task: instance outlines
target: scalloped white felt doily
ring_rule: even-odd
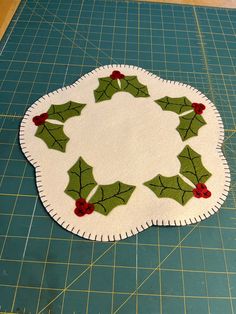
[[[178,82],[164,80],[141,68],[125,65],[109,65],[98,68],[87,74],[71,85],[43,96],[30,107],[25,114],[20,127],[20,144],[25,155],[35,168],[37,186],[42,203],[52,218],[64,228],[84,238],[102,241],[120,240],[135,234],[153,225],[168,226],[177,226],[186,225],[198,222],[207,218],[219,210],[228,193],[230,181],[230,174],[228,166],[221,149],[224,138],[224,127],[219,113],[213,103],[198,90],[188,85]],[[93,168],[95,179],[101,184],[110,184],[118,181],[137,186],[127,204],[116,207],[106,217],[98,212],[78,218],[74,213],[74,200],[64,192],[68,182],[68,170],[73,166],[80,156]],[[179,173],[180,165],[177,156],[187,144],[201,155],[204,166],[212,175],[207,182],[212,194],[210,198],[204,199],[191,198],[184,206],[169,198],[159,198],[149,189],[142,184],[151,179],[159,173],[166,176],[173,176]],[[80,115],[68,119],[64,125],[64,132],[70,138],[65,153],[50,149],[35,134],[37,128],[32,122],[33,117],[48,110],[51,104],[62,104],[70,100],[87,104]],[[199,131],[198,135],[183,142],[176,130],[179,120],[178,115],[172,112],[165,111],[153,101],[167,96],[172,97],[180,97],[185,96],[193,102],[205,103],[207,110],[203,113],[206,124]],[[118,70],[126,75],[136,75],[141,83],[148,86],[150,97],[135,98],[131,94],[124,92],[117,93],[109,100],[96,103],[94,97],[94,91],[98,86],[98,78],[109,76],[113,70]]]

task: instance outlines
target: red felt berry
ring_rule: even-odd
[[[201,115],[203,112],[202,108],[199,106],[195,106],[194,108],[194,112],[197,114]]]
[[[74,213],[78,216],[81,217],[85,215],[86,213],[84,209],[78,208],[77,207],[74,209]]]
[[[200,103],[192,103],[192,107],[194,108],[194,112],[197,114],[202,114],[205,109],[206,108],[204,104]]]
[[[194,190],[193,188],[193,192],[192,190],[194,197],[199,198],[203,197],[202,196],[202,193],[199,189],[195,188]]]
[[[42,116],[35,116],[35,118],[34,116],[32,120],[36,126],[42,125],[44,122],[44,120],[40,117]]]
[[[110,76],[110,78],[114,80],[118,79],[122,79],[126,76],[124,74],[120,73],[120,71],[115,70],[115,72],[114,70]]]
[[[203,111],[204,109],[205,111],[206,107],[204,104],[200,103],[199,106]]]
[[[211,192],[210,191],[206,189],[206,190],[202,192],[202,197],[205,198],[209,198],[211,196]]]
[[[94,204],[90,203],[88,203],[87,206],[86,210],[86,214],[90,214],[94,212]]]
[[[116,70],[114,70],[111,75],[115,78],[119,78],[119,77],[121,73],[120,71]]]
[[[81,209],[85,209],[85,208],[87,204],[86,200],[84,198],[80,198],[76,200],[76,204],[75,202],[77,208]]]
[[[48,113],[43,113],[39,116],[45,121],[47,118],[48,120]]]
[[[203,183],[198,183],[196,186],[197,189],[201,191],[205,190],[206,189],[207,189],[206,185]]]

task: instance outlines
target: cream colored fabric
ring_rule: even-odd
[[[221,150],[224,134],[222,122],[216,107],[200,92],[194,88],[178,82],[166,81],[140,68],[123,65],[112,65],[99,68],[87,74],[70,86],[44,96],[34,103],[28,110],[23,119],[20,131],[20,140],[22,149],[28,159],[36,167],[36,179],[40,197],[46,209],[54,219],[66,229],[86,238],[106,241],[123,239],[152,225],[184,225],[197,222],[208,217],[218,210],[228,193],[230,177],[228,167]],[[107,217],[95,211],[92,215],[87,215],[81,218],[74,216],[74,200],[64,192],[69,180],[67,172],[81,156],[93,168],[95,180],[100,184],[111,184],[118,180],[136,186],[136,188],[127,204],[114,208]],[[187,144],[202,155],[203,165],[213,174],[207,182],[213,195],[207,199],[201,199],[193,198],[184,206],[169,198],[159,198],[143,184],[158,174],[166,176],[173,176],[179,173],[180,165],[177,156]],[[47,148],[44,142],[35,136],[36,126],[31,122],[34,116],[47,111],[51,104],[61,104],[70,100],[87,104],[80,116],[70,118],[65,124],[64,129],[65,134],[70,138],[64,153]],[[207,108],[203,114],[207,124],[199,130],[199,135],[183,142],[176,130],[179,120],[178,115],[172,112],[164,111],[153,101],[165,96],[176,97],[185,96],[193,102],[200,102],[205,104]],[[113,70],[118,70],[127,75],[137,75],[140,82],[147,85],[150,97],[144,98],[135,98],[130,93],[118,92],[110,100],[95,103],[93,91],[98,87],[98,78],[109,76]]]

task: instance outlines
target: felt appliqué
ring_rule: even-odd
[[[126,204],[131,196],[136,186],[125,184],[119,181],[112,184],[106,185],[99,185],[94,178],[93,173],[93,168],[84,161],[81,156],[76,163],[72,167],[68,172],[69,176],[69,182],[66,188],[65,193],[72,197],[76,202],[76,204],[83,203],[81,207],[83,208],[87,202],[90,206],[90,210],[94,205],[94,210],[104,215],[108,215],[112,209],[120,205]],[[90,191],[94,191],[93,195],[89,198]],[[81,208],[77,206],[76,208]]]
[[[118,71],[113,71],[113,73],[108,77],[99,78],[99,84],[98,88],[94,90],[94,94],[96,102],[100,102],[106,100],[110,100],[115,93],[123,91],[123,92],[127,92],[134,96],[135,97],[148,97],[150,96],[148,92],[147,86],[140,83],[137,77],[138,76],[126,76]],[[118,82],[119,80],[120,84]]]
[[[194,151],[188,144],[178,156],[177,156],[181,164],[180,173],[187,178],[195,185],[199,183],[204,183],[211,177],[211,173],[203,166],[200,154],[199,154],[195,151]]]
[[[40,125],[39,125],[35,134],[35,136],[43,140],[49,149],[53,149],[61,151],[61,152],[65,152],[67,141],[68,143],[69,139],[65,134],[63,130],[63,125],[55,124],[49,122],[45,122]]]
[[[198,136],[198,131],[201,127],[205,125],[206,123],[203,117],[201,116],[206,108],[204,104],[198,103],[193,103],[186,97],[173,98],[166,96],[162,98],[155,101],[159,104],[162,109],[165,110],[174,112],[180,115],[179,118],[180,122],[177,129],[183,141],[184,141],[194,136]],[[184,112],[190,112],[188,113],[183,115]]]
[[[54,123],[46,122],[47,119],[59,121],[63,123],[67,121],[69,118],[80,115],[82,110],[86,105],[84,104],[78,103],[71,101],[69,101],[60,105],[56,105],[52,104],[47,112],[43,113],[39,116],[35,116],[32,120],[36,126],[38,126],[35,136],[43,140],[49,149],[59,150],[57,151],[65,152],[67,143],[69,139],[65,134],[63,129],[63,125]]]
[[[179,203],[184,206],[193,196],[199,198],[203,197],[208,199],[211,195],[211,192],[209,191],[204,183],[210,178],[211,174],[203,165],[201,160],[201,156],[196,152],[189,146],[187,145],[179,155],[177,156],[179,160],[181,165],[180,170],[180,174],[182,175],[190,181],[189,183],[178,175],[170,177],[166,177],[160,174],[155,177],[149,181],[145,182],[144,185],[151,189],[155,193],[157,197],[162,198],[169,198],[173,199]],[[188,184],[191,182],[193,185]]]
[[[70,118],[75,116],[79,116],[81,113],[81,112],[86,105],[86,104],[77,103],[72,101],[67,101],[69,102],[59,105],[51,105],[47,113],[49,119],[57,120],[64,123],[66,121]]]

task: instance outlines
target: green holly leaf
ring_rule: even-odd
[[[87,104],[83,104],[71,101],[69,101],[65,103],[60,105],[51,105],[51,106],[47,112],[48,114],[48,118],[50,119],[57,120],[63,122],[64,122],[68,119],[74,116],[78,116],[80,115],[82,110],[86,105]]]
[[[137,76],[125,76],[124,78],[120,80],[121,84],[121,91],[123,91],[127,92],[131,94],[135,97],[146,97],[150,96],[148,92],[147,86],[140,83],[138,80]]]
[[[135,188],[135,186],[125,184],[121,182],[118,181],[114,183],[109,185],[99,185],[97,190],[89,202],[94,204],[95,206],[95,211],[96,211],[104,215],[108,215],[111,210],[117,206],[126,204],[131,196]]]
[[[193,188],[188,184],[178,175],[171,177],[167,177],[160,175],[158,175],[149,181],[144,183],[144,185],[151,189],[156,195],[157,197],[162,198],[169,198],[173,199],[182,205],[185,205],[193,196]]]
[[[76,163],[70,168],[68,172],[69,176],[69,183],[65,189],[65,193],[72,197],[72,198],[76,200],[80,198],[82,198],[86,199],[89,194],[92,190],[97,184],[93,176],[93,168],[90,166],[80,157]]]
[[[47,122],[43,124],[38,126],[35,136],[40,138],[45,142],[49,149],[53,149],[58,150],[62,152],[65,152],[66,145],[69,140],[69,139],[65,134],[63,130],[63,126],[62,125],[54,124]]]
[[[180,173],[190,180],[195,186],[198,182],[204,183],[208,180],[211,175],[211,174],[203,165],[201,159],[201,155],[200,155],[191,148],[188,144],[178,156],[178,158],[181,164]]]
[[[196,136],[198,135],[198,131],[202,126],[206,124],[206,123],[202,115],[196,114],[194,111],[187,114],[179,117],[180,121],[180,123],[176,129],[179,133],[183,141],[184,141],[194,136]]]
[[[175,112],[175,113],[180,114],[182,113],[190,110],[193,109],[191,101],[188,98],[184,97],[177,98],[173,98],[166,96],[162,98],[155,101],[156,103],[160,105],[163,110]]]
[[[114,80],[109,77],[105,77],[103,78],[99,78],[99,85],[97,89],[95,90],[94,91],[95,101],[98,102],[111,99],[114,94],[119,91],[120,91],[120,88],[118,84],[117,80]]]

